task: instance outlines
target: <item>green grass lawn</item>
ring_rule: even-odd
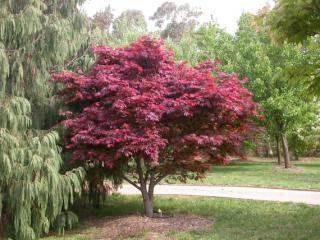
[[[254,160],[250,159],[243,161],[233,161],[230,165],[224,166],[214,166],[203,181],[188,181],[187,184],[219,185],[230,186],[249,186],[270,187],[274,187],[298,189],[320,189],[320,160],[318,159],[297,161],[293,161],[294,166],[290,169],[286,169],[282,166],[277,165],[275,159],[256,159]],[[170,182],[174,184],[178,182]]]
[[[214,224],[209,230],[200,230],[180,233],[172,232],[168,234],[168,239],[205,239],[228,240],[315,240],[320,240],[320,206],[310,206],[302,204],[281,203],[258,201],[229,199],[219,198],[187,197],[157,197],[155,207],[162,209],[163,212],[178,213],[188,213],[207,217],[214,219]],[[112,196],[106,203],[103,209],[97,211],[87,210],[82,210],[81,218],[88,218],[89,214],[100,219],[106,216],[135,213],[142,210],[141,198],[134,196]],[[96,239],[103,239],[102,234],[103,230],[96,227],[89,227],[85,225],[81,225],[73,235],[68,234],[63,237],[54,237],[46,238],[46,240],[73,240]],[[143,235],[133,236],[129,239],[147,239],[148,233]]]
[[[218,198],[192,197],[156,197],[155,208],[159,208],[164,212],[194,214],[214,219],[214,226],[208,230],[200,230],[188,232],[172,232],[168,234],[168,239],[187,239],[246,240],[297,240],[316,240],[320,239],[320,206],[310,206],[302,204],[284,203]],[[251,159],[247,161],[235,161],[227,166],[215,166],[203,181],[189,181],[188,184],[243,186],[275,187],[301,189],[320,189],[320,159],[306,160],[294,162],[294,167],[287,169],[277,165],[274,160],[266,159]],[[135,196],[120,196],[116,195],[108,199],[102,210],[82,209],[78,214],[82,220],[77,230],[62,237],[50,237],[45,240],[71,240],[104,239],[105,231],[98,226],[87,225],[88,217],[92,219],[101,219],[107,216],[114,216],[142,212],[142,202],[140,198]],[[139,235],[123,239],[150,239],[147,232]]]

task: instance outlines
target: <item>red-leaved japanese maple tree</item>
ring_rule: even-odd
[[[256,105],[253,101],[250,93],[236,75],[230,75],[219,71],[215,63],[208,61],[196,67],[190,67],[185,63],[177,63],[171,50],[165,48],[162,40],[158,40],[145,36],[128,47],[115,49],[101,45],[94,49],[97,59],[89,74],[66,72],[54,75],[53,80],[64,83],[64,89],[60,93],[65,103],[75,110],[71,112],[66,112],[67,119],[63,123],[68,131],[66,149],[72,151],[74,161],[100,162],[105,168],[131,184],[142,192],[146,216],[153,217],[153,200],[154,186],[167,176],[172,175],[183,181],[189,178],[201,178],[213,164],[225,162],[229,155],[242,155],[242,142],[248,137],[254,128],[254,119],[258,117]]]

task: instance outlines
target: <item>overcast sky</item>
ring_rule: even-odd
[[[204,13],[201,21],[209,20],[211,14],[219,25],[227,30],[228,32],[233,33],[237,30],[237,22],[242,12],[247,12],[256,13],[260,9],[267,3],[270,3],[272,6],[273,0],[170,0],[178,5],[188,3],[192,6],[196,7],[200,7]],[[93,16],[97,11],[102,10],[107,6],[110,5],[113,11],[116,17],[123,11],[129,9],[133,9],[142,10],[148,21],[148,19],[165,0],[87,0],[82,8],[89,16]],[[149,28],[153,28],[152,24],[149,23]]]

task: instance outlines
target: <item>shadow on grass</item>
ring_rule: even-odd
[[[314,168],[319,169],[320,172],[320,163],[319,162],[315,163],[304,163],[294,162],[295,166],[297,166],[302,167],[307,169],[312,168]]]
[[[81,210],[76,211],[77,214],[81,220],[85,220],[89,217],[94,217],[101,218],[111,216],[118,216],[135,213],[141,213],[143,210],[142,200],[141,202],[137,200],[136,201],[132,201],[132,199],[119,194],[113,194],[111,197],[107,198],[106,202],[100,207],[102,208],[97,209],[90,206],[82,208],[77,208]]]
[[[251,162],[239,161],[235,161],[227,165],[219,165],[213,166],[211,170],[210,171],[211,173],[226,172],[224,173],[231,172],[241,172],[246,171],[244,172],[253,171],[264,171],[268,169],[269,167],[271,171],[271,167],[276,166],[276,164],[274,163],[261,163]]]
[[[192,197],[156,197],[155,206],[155,210],[160,209],[165,213],[179,213],[199,215],[214,219],[215,223],[212,229],[202,231],[200,230],[184,233],[174,232],[169,235],[174,239],[258,239],[299,239],[318,240],[320,235],[320,207],[308,206],[309,205],[259,201],[216,198]],[[137,196],[126,196],[116,195],[109,198],[101,209],[97,210],[91,208],[85,209],[81,209],[80,216],[81,220],[87,220],[93,217],[100,218],[111,216],[131,214],[144,211],[141,198]]]

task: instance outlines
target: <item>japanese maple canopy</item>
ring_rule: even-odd
[[[257,117],[257,106],[252,100],[251,94],[243,85],[236,75],[230,75],[219,71],[215,63],[208,61],[196,67],[190,67],[185,63],[175,63],[173,52],[165,48],[163,41],[146,36],[127,47],[114,49],[106,46],[95,47],[94,51],[97,56],[97,60],[89,74],[65,72],[55,75],[53,79],[64,84],[64,89],[61,93],[62,99],[76,111],[64,113],[68,118],[63,122],[68,130],[68,138],[69,142],[66,148],[73,150],[73,159],[81,161],[92,160],[102,161],[107,168],[128,163],[129,159],[136,158],[144,158],[145,162],[154,166],[161,166],[172,172],[180,169],[203,172],[211,166],[215,161],[225,161],[228,154],[241,154],[242,143],[254,128],[253,119]]]

